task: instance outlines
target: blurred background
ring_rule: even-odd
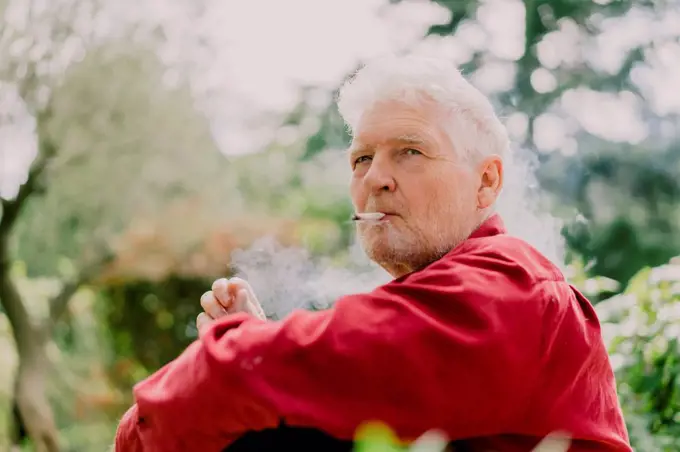
[[[194,338],[200,296],[217,277],[238,274],[249,278],[271,318],[279,318],[297,307],[321,310],[343,292],[370,289],[388,277],[365,260],[354,243],[346,185],[350,172],[343,153],[348,137],[333,103],[336,88],[366,59],[387,53],[417,51],[454,60],[469,79],[493,100],[512,137],[516,161],[502,209],[509,226],[561,263],[571,280],[598,305],[635,451],[680,451],[680,262],[673,258],[680,254],[680,2],[676,0],[185,0],[0,0],[0,361],[0,450],[29,450],[28,433],[38,431],[42,450],[102,451],[111,444],[118,419],[131,402],[130,386],[179,354]],[[33,414],[17,423],[17,405]]]

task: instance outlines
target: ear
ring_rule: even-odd
[[[501,157],[497,155],[493,155],[484,159],[479,166],[480,183],[477,195],[477,207],[481,210],[490,207],[497,199],[501,191],[503,184],[503,163]]]

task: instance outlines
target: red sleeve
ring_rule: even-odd
[[[138,411],[125,418],[118,429],[117,452],[138,451],[133,444],[144,444],[144,451],[221,450],[244,432],[277,426],[282,419],[289,425],[318,427],[339,438],[351,438],[358,424],[368,420],[383,420],[405,438],[414,438],[430,428],[443,428],[452,439],[498,433],[509,430],[522,413],[517,412],[536,377],[540,338],[538,305],[526,299],[530,286],[519,287],[503,269],[505,264],[497,263],[495,270],[473,270],[467,265],[457,265],[455,274],[448,266],[435,266],[399,282],[390,283],[369,294],[347,296],[338,300],[333,308],[322,312],[297,311],[281,322],[263,322],[245,315],[230,316],[215,323],[201,340],[191,345],[180,357],[134,388]]]

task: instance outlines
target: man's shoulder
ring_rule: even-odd
[[[574,293],[559,268],[528,243],[514,237],[498,234],[493,236],[470,239],[427,267],[388,285],[408,289],[410,293],[427,292],[426,300],[437,299],[443,308],[449,305],[444,300],[455,300],[459,306],[466,305],[490,312],[496,310],[506,313],[514,313],[525,318],[540,319],[547,303],[556,303],[566,307],[574,300]]]
[[[580,318],[587,318],[593,326],[598,325],[596,314],[590,301],[568,281],[559,267],[529,243],[517,237],[504,234],[469,239],[460,247],[443,258],[440,266],[448,267],[448,271],[471,281],[472,291],[481,293],[493,300],[501,301],[500,305],[507,305],[507,301],[521,301],[529,309],[537,312],[543,317],[553,315],[558,317],[570,312]]]
[[[441,264],[469,272],[488,272],[507,275],[513,280],[530,284],[535,284],[547,281],[561,282],[566,283],[565,277],[557,265],[529,243],[517,237],[506,234],[498,234],[469,239],[443,257]]]

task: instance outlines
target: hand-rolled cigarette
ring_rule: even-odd
[[[381,219],[385,216],[385,214],[380,212],[365,212],[363,213],[355,213],[352,218],[353,221],[377,221]]]

